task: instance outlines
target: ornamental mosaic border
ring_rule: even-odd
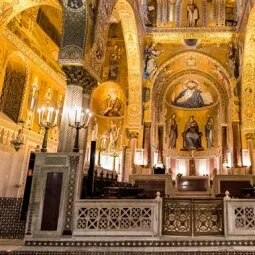
[[[146,241],[142,240],[138,241],[139,240],[133,241],[121,241],[123,240],[117,241],[73,241],[69,240],[57,241],[49,241],[25,240],[25,246],[37,246],[48,247],[46,246],[53,247],[209,247],[222,246],[229,247],[236,246],[234,247],[243,246],[255,246],[255,240],[207,240],[195,241],[197,240],[183,241],[172,240],[166,241]]]
[[[143,251],[99,251],[101,252],[95,251],[29,251],[25,251],[19,250],[21,251],[10,251],[6,252],[6,251],[0,252],[0,254],[9,255],[40,255],[38,254],[47,255],[142,255],[140,254],[149,255],[254,255],[254,251],[164,251],[166,252],[158,251],[149,252]]]

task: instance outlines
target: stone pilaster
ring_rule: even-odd
[[[254,133],[247,133],[245,134],[247,143],[249,156],[250,160],[251,167],[250,172],[251,174],[255,175],[254,157],[253,155],[254,145],[254,141],[255,137]]]
[[[137,147],[139,132],[136,130],[132,130],[128,129],[127,132],[127,136],[129,140],[130,154],[131,163],[130,166],[130,174],[135,174],[135,162],[134,164],[135,156],[135,152]]]

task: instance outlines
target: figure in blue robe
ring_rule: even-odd
[[[186,108],[197,108],[205,106],[203,99],[200,93],[201,93],[199,89],[197,89],[197,83],[194,81],[189,81],[187,85],[186,89],[179,93],[179,95],[174,99],[173,104],[173,105]]]

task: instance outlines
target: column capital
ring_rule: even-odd
[[[144,122],[144,128],[151,128],[151,122]]]
[[[67,85],[74,85],[82,87],[84,90],[85,94],[91,94],[93,87],[94,89],[97,85],[97,81],[85,70],[84,70],[83,66],[67,65],[69,66],[63,66],[63,68],[62,68],[66,75],[67,83]]]
[[[139,131],[137,130],[127,129],[126,132],[128,139],[133,139],[131,138],[138,139],[139,133]]]
[[[249,132],[251,133],[245,133],[246,140],[254,140],[255,139],[255,135],[254,132]]]

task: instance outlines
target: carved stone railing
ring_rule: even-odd
[[[161,199],[149,200],[144,201],[142,200],[120,200],[89,200],[77,201],[75,205],[74,230],[73,235],[79,236],[102,235],[100,236],[119,235],[130,236],[134,234],[138,236],[160,236],[161,210]]]
[[[167,198],[163,200],[163,208],[162,235],[173,235],[192,236],[215,235],[223,235],[224,226],[223,225],[223,201],[218,199],[171,199]]]
[[[225,236],[254,236],[255,234],[255,199],[230,199],[224,201],[225,205]]]

